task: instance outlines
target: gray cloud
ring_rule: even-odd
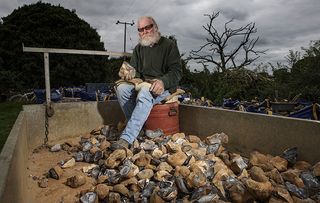
[[[165,35],[173,35],[177,38],[180,52],[188,54],[192,50],[198,49],[205,41],[207,34],[202,27],[208,22],[208,18],[203,15],[220,11],[220,15],[215,22],[215,27],[220,28],[227,21],[233,18],[232,27],[237,27],[245,25],[251,22],[255,22],[258,32],[253,36],[261,38],[255,47],[260,50],[268,49],[268,52],[260,57],[259,61],[266,62],[284,61],[284,58],[288,53],[290,49],[300,51],[301,46],[308,47],[310,40],[319,40],[320,26],[318,26],[318,20],[320,17],[320,0],[270,0],[266,1],[260,0],[200,0],[196,1],[190,0],[122,0],[118,1],[114,0],[47,0],[42,2],[48,2],[54,5],[60,5],[70,10],[75,9],[79,17],[87,22],[99,32],[107,50],[121,52],[123,49],[123,39],[124,25],[116,25],[117,20],[129,22],[133,20],[136,22],[137,18],[142,15],[151,15],[157,20],[161,33]],[[1,0],[0,5],[0,17],[8,16],[15,9],[25,4],[35,3],[39,0]],[[137,42],[137,38],[136,25],[127,27],[127,50],[133,49]]]

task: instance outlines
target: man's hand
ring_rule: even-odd
[[[153,79],[152,81],[151,79],[151,84],[152,84],[150,88],[150,90],[153,94],[157,95],[161,95],[164,91],[164,82],[163,84],[162,80],[157,79]]]

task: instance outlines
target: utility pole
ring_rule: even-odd
[[[122,22],[118,20],[116,23],[117,24],[124,24],[125,25],[124,34],[124,53],[126,53],[126,28],[127,24],[133,26],[134,25],[134,21],[132,19],[132,23],[124,22]]]

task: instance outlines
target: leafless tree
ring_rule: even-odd
[[[262,54],[266,52],[266,50],[262,51],[258,51],[254,50],[255,45],[259,39],[259,37],[251,39],[251,35],[257,32],[257,28],[255,27],[255,23],[248,23],[247,25],[236,28],[230,28],[230,23],[233,22],[233,18],[224,24],[224,28],[221,33],[217,29],[213,24],[215,19],[219,16],[219,12],[211,14],[213,15],[205,14],[209,19],[209,23],[203,26],[203,27],[209,35],[206,39],[206,43],[200,47],[200,49],[191,51],[189,59],[195,60],[203,65],[212,63],[216,66],[216,70],[220,72],[224,72],[228,69],[232,68],[237,69],[247,66],[260,57],[259,54]],[[239,38],[240,36],[240,42],[233,46],[230,45],[232,40]],[[252,58],[251,55],[255,55]]]

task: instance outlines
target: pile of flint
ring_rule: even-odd
[[[227,151],[225,147],[228,142],[228,136],[223,133],[217,133],[209,136],[202,140],[197,136],[179,133],[169,136],[161,135],[151,139],[146,136],[141,136],[128,148],[111,150],[110,146],[119,134],[111,125],[101,126],[89,133],[81,136],[81,142],[74,144],[64,143],[61,149],[73,153],[73,158],[49,169],[48,176],[54,179],[59,179],[63,173],[64,167],[72,167],[79,162],[85,162],[89,164],[82,168],[82,173],[68,178],[66,184],[72,189],[85,184],[86,175],[94,179],[91,190],[78,194],[79,201],[84,203],[103,202],[235,202],[249,202],[320,202],[320,161],[313,166],[306,162],[297,160],[298,149],[294,147],[286,150],[280,156],[273,156],[255,151],[251,152],[249,157],[244,157],[239,154]]]

